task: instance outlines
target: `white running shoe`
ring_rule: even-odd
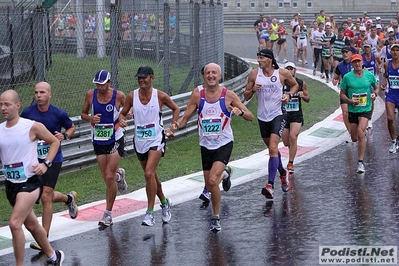
[[[357,173],[361,174],[365,172],[365,168],[363,162],[358,162],[358,164]]]
[[[396,142],[392,142],[392,145],[390,149],[389,148],[389,153],[396,153],[398,148],[397,142],[395,141]]]
[[[148,226],[153,226],[155,224],[155,220],[152,212],[146,212],[146,216],[145,214],[144,220],[143,220],[141,225]]]

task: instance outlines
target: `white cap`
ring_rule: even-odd
[[[390,49],[392,49],[394,47],[399,47],[399,44],[397,43],[395,43],[391,45]]]
[[[376,24],[376,28],[378,29],[382,29],[382,28],[381,24]]]
[[[370,19],[366,21],[366,24],[372,24],[372,20]]]
[[[110,16],[110,13],[106,13],[107,16]]]
[[[389,27],[387,31],[389,32],[387,33],[391,32],[394,32],[394,29],[391,27]]]
[[[359,28],[360,31],[365,31],[366,29],[366,27],[362,26],[360,27]]]
[[[292,68],[296,69],[296,67],[294,63],[292,62],[287,62],[286,64],[285,62],[284,68],[290,67],[294,67]]]
[[[381,17],[376,17],[376,20],[381,20]]]
[[[331,26],[331,23],[330,22],[326,22],[325,26]]]
[[[279,19],[279,23],[284,23],[284,20],[281,19],[280,21]]]

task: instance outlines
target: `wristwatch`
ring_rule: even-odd
[[[52,162],[48,160],[45,160],[43,163],[49,168],[52,166]]]
[[[69,140],[70,139],[68,134],[65,132],[63,133],[64,139],[65,140]]]

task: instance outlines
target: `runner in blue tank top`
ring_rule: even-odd
[[[384,68],[385,70],[383,80],[381,84],[381,89],[387,90],[385,99],[386,103],[386,108],[388,127],[389,133],[391,138],[392,146],[389,150],[390,153],[396,153],[398,149],[398,146],[396,138],[396,127],[394,122],[395,116],[395,109],[399,107],[399,44],[396,43],[391,46],[390,54],[391,52],[392,59],[384,63]]]
[[[91,123],[92,141],[98,164],[104,181],[106,185],[106,209],[102,218],[99,222],[99,226],[110,226],[113,224],[112,217],[112,210],[117,193],[124,194],[127,189],[127,184],[125,180],[125,170],[122,168],[118,168],[119,163],[124,153],[124,142],[123,131],[120,127],[118,118],[120,109],[125,103],[125,94],[110,87],[111,83],[111,76],[107,70],[101,70],[96,73],[93,82],[97,87],[86,92],[86,94],[81,116],[83,120]]]

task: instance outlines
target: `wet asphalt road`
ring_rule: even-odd
[[[374,129],[368,133],[367,150],[365,158],[366,174],[356,175],[357,157],[357,145],[343,143],[321,155],[295,165],[295,175],[289,177],[294,187],[289,193],[283,193],[280,188],[280,182],[276,180],[275,200],[271,201],[264,198],[260,193],[267,180],[266,175],[248,183],[234,187],[228,192],[222,192],[221,217],[222,231],[216,235],[209,231],[210,209],[200,209],[200,200],[193,200],[174,206],[172,210],[172,220],[170,224],[162,225],[159,211],[154,214],[158,222],[151,228],[141,226],[142,216],[117,223],[110,228],[101,231],[95,227],[90,231],[60,240],[51,242],[54,248],[63,250],[67,256],[64,265],[196,265],[200,266],[235,265],[318,265],[318,253],[320,245],[398,245],[399,235],[398,224],[399,206],[399,167],[398,154],[389,154],[389,138],[386,127],[385,114],[374,123]],[[25,265],[46,265],[44,256],[38,257],[36,251],[27,249],[25,255]],[[0,265],[12,265],[14,261],[13,253],[0,257]],[[33,263],[30,259],[39,259]]]

